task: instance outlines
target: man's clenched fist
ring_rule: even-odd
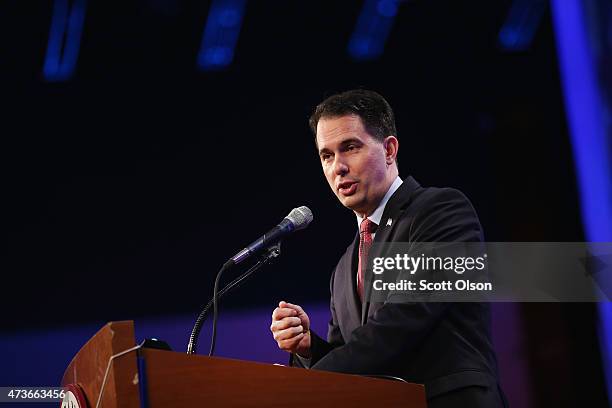
[[[310,324],[309,317],[300,306],[281,301],[278,307],[272,312],[272,322],[270,328],[274,338],[277,342],[279,348],[288,352],[298,354],[303,357],[310,358]]]

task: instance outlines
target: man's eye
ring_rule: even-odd
[[[332,155],[326,154],[322,155],[321,157],[323,161],[327,161],[331,156]]]
[[[356,149],[357,147],[356,145],[352,144],[347,146],[347,151],[351,151]]]

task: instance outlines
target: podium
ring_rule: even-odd
[[[334,407],[345,406],[370,408],[374,406],[426,408],[424,386],[396,381],[260,363],[174,352],[149,348],[139,348],[135,343],[134,326],[132,321],[109,322],[84,345],[71,362],[64,373],[62,384],[68,391],[63,406],[86,408],[122,408],[190,406],[215,407]]]

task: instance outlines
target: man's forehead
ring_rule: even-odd
[[[355,115],[347,115],[347,116],[328,118],[323,118],[318,122],[316,138],[319,149],[325,148],[328,145],[332,145],[341,143],[346,140],[351,139],[362,139],[365,135],[365,131],[361,120],[362,119]]]

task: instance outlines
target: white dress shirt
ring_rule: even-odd
[[[400,187],[403,182],[403,180],[398,176],[391,185],[383,198],[376,209],[367,218],[374,222],[378,226],[380,225],[383,214],[387,203],[396,190]],[[356,214],[358,226],[359,230],[360,225],[363,220],[363,218]],[[372,234],[372,240],[375,237],[375,233]]]

